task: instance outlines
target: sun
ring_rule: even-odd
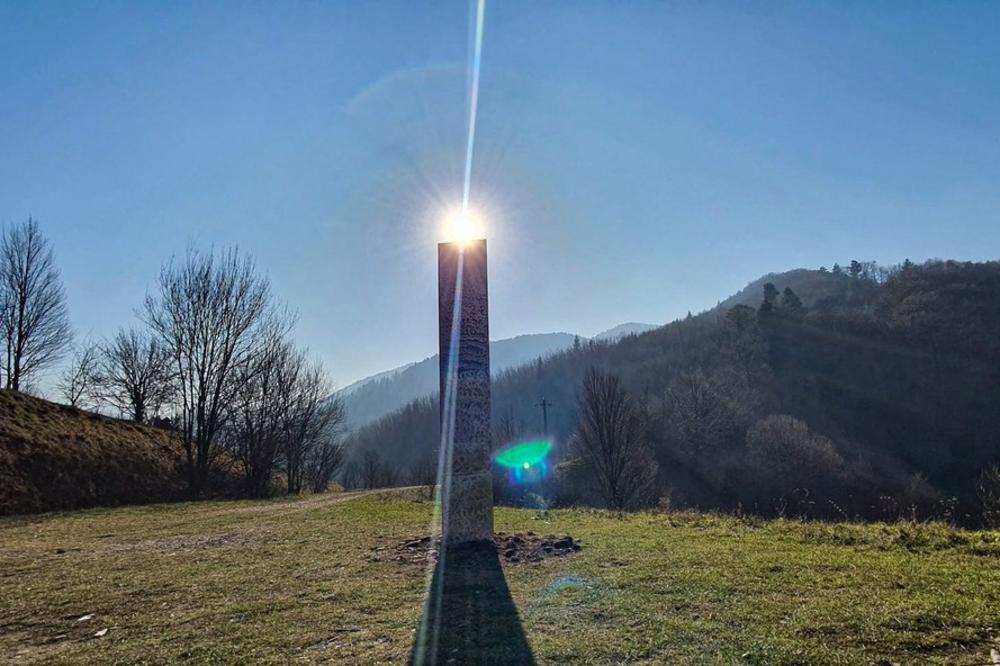
[[[483,237],[483,225],[481,217],[472,210],[467,209],[455,211],[446,218],[445,230],[448,241],[464,244],[468,242]]]

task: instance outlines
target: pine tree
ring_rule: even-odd
[[[800,299],[790,287],[786,287],[782,293],[781,308],[786,314],[793,316],[800,316],[803,312],[803,306]]]
[[[768,320],[774,313],[775,309],[775,303],[779,293],[777,289],[773,283],[768,282],[763,286],[764,298],[758,311],[758,317],[761,322]]]

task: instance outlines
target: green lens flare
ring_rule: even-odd
[[[512,469],[526,469],[543,461],[549,453],[552,447],[552,441],[544,440],[521,443],[513,446],[496,455],[495,460],[499,465]]]

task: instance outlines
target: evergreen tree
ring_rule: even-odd
[[[800,299],[790,287],[786,287],[782,293],[781,306],[782,310],[788,314],[794,316],[800,316],[803,312],[803,306]]]
[[[773,283],[769,282],[764,285],[763,289],[764,293],[764,302],[774,305],[775,302],[779,294],[778,290]]]
[[[778,290],[773,283],[768,282],[763,286],[764,298],[758,311],[758,317],[761,322],[765,322],[774,314],[776,301],[779,294]]]

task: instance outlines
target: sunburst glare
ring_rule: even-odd
[[[482,217],[474,211],[466,209],[453,212],[447,216],[445,223],[445,237],[447,241],[463,243],[486,236]]]

